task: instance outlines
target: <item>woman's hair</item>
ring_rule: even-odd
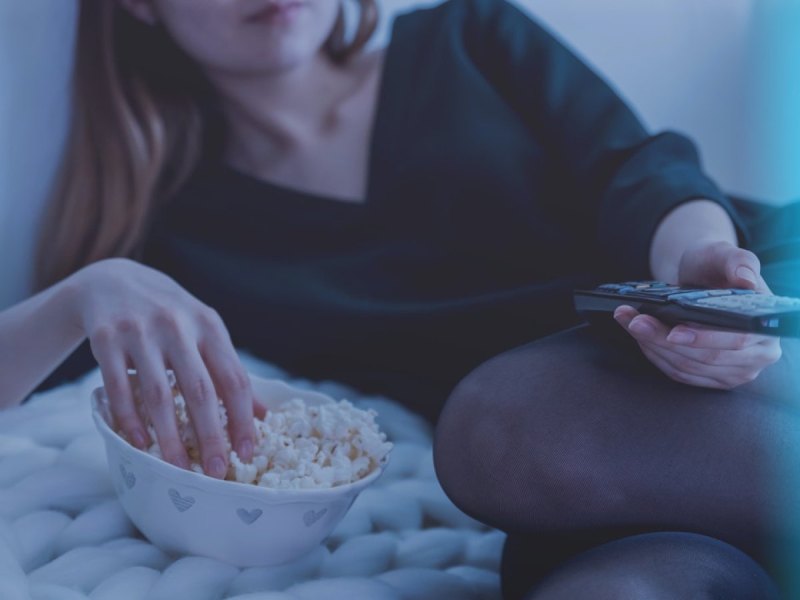
[[[224,129],[219,110],[213,110],[214,92],[197,65],[171,40],[163,27],[144,24],[123,10],[115,0],[85,0],[81,1],[73,85],[71,125],[64,155],[39,236],[35,269],[35,287],[42,290],[92,262],[108,257],[138,257],[155,208],[178,190],[212,146],[219,146]],[[376,28],[378,16],[376,0],[358,0],[360,11],[356,32],[347,40],[344,11],[340,13],[325,48],[334,62],[343,63],[363,49]]]

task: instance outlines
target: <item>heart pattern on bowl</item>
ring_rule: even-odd
[[[175,488],[170,488],[168,491],[169,496],[177,510],[180,512],[184,512],[190,508],[195,504],[195,498],[188,496],[181,496],[179,492]]]
[[[262,509],[254,509],[250,511],[243,508],[239,508],[236,512],[238,516],[245,524],[250,525],[258,519],[262,514]]]
[[[122,478],[128,489],[132,489],[136,482],[135,474],[126,470],[124,464],[119,465]]]
[[[315,511],[312,509],[303,514],[303,521],[308,528],[318,521],[328,512],[328,508],[324,508],[317,511]]]

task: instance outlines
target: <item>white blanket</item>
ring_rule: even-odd
[[[361,494],[332,536],[313,553],[291,564],[276,567],[239,569],[215,560],[194,556],[170,557],[144,539],[127,518],[113,491],[101,438],[92,421],[89,405],[90,391],[103,383],[97,370],[77,382],[34,397],[24,405],[0,413],[0,599],[5,600],[76,600],[181,599],[294,600],[499,599],[498,567],[504,536],[461,513],[447,498],[435,479],[431,451],[431,427],[396,403],[381,397],[359,397],[351,389],[328,381],[317,384],[290,379],[293,385],[312,388],[378,410],[380,426],[395,444],[387,471],[376,483]],[[284,372],[242,353],[244,364],[254,375],[287,379]]]

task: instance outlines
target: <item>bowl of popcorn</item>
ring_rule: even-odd
[[[240,460],[225,436],[230,451],[228,472],[224,480],[204,475],[189,412],[170,372],[179,431],[190,458],[192,470],[181,469],[162,459],[152,425],[148,425],[154,444],[145,452],[130,444],[116,426],[104,387],[93,391],[91,401],[93,418],[103,438],[111,477],[120,502],[133,523],[152,543],[170,553],[200,555],[218,559],[239,567],[278,565],[295,559],[315,549],[333,531],[360,492],[376,480],[384,470],[391,446],[375,422],[376,412],[358,409],[345,399],[338,402],[321,393],[294,388],[281,381],[251,377],[255,396],[268,408],[265,419],[254,418],[257,436],[253,458],[248,464]],[[219,403],[221,421],[226,425],[225,408]]]

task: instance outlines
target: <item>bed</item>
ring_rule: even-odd
[[[335,600],[460,599],[491,600],[500,598],[498,568],[505,535],[464,515],[447,498],[435,478],[431,450],[431,429],[423,420],[386,397],[359,396],[341,384],[290,379],[280,370],[243,352],[242,360],[252,374],[283,379],[297,386],[315,389],[379,411],[378,423],[395,445],[387,470],[377,482],[361,494],[333,534],[314,552],[292,563],[276,567],[237,568],[222,562],[198,556],[170,556],[148,542],[128,519],[118,501],[107,465],[103,443],[90,415],[89,395],[102,381],[98,370],[81,379],[38,395],[21,406],[0,413],[0,597],[4,600],[116,600],[139,599]]]

